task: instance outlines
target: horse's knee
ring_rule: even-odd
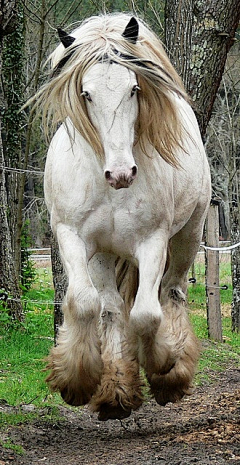
[[[83,289],[79,290],[77,285],[68,287],[65,299],[64,306],[64,314],[67,314],[70,318],[75,319],[79,319],[86,321],[90,321],[94,318],[99,315],[101,306],[100,301],[99,295],[97,291],[94,287],[87,287]]]
[[[163,314],[159,303],[157,302],[153,305],[149,304],[145,306],[141,305],[137,305],[137,302],[136,302],[130,313],[129,321],[129,325],[130,333],[134,334],[141,337],[145,335],[154,336],[157,332],[162,320]]]

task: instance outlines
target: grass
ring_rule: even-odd
[[[0,416],[0,430],[5,431],[9,425],[14,426],[44,417],[44,419],[54,423],[61,417],[58,407],[62,402],[60,395],[56,393],[51,394],[45,382],[46,374],[43,370],[45,366],[45,359],[54,340],[53,323],[53,305],[49,302],[53,302],[54,296],[50,269],[37,269],[37,280],[35,284],[25,297],[25,323],[19,327],[15,328],[10,325],[0,326],[0,351],[1,355],[0,372],[0,407],[3,411]],[[1,446],[12,450],[19,454],[23,453],[15,445],[4,439],[0,442]],[[34,407],[29,411],[26,407]]]
[[[56,404],[59,400],[59,396],[50,394],[47,386],[45,382],[46,374],[43,370],[45,364],[44,360],[53,344],[54,333],[53,332],[53,305],[49,303],[53,301],[54,297],[54,293],[51,281],[50,270],[38,269],[38,279],[36,283],[25,297],[25,320],[24,324],[17,328],[12,328],[11,325],[0,330],[0,352],[2,355],[0,369],[0,401],[5,402],[10,405],[18,406],[22,404],[29,404],[33,403],[37,406],[50,405],[54,403],[53,398],[56,398]]]
[[[208,334],[207,321],[205,313],[202,309],[190,312],[190,318],[195,332],[202,344],[202,349],[197,372],[195,379],[196,384],[199,385],[211,382],[213,372],[219,373],[230,367],[239,367],[240,357],[240,335],[231,331],[231,318],[226,316],[222,318],[223,342],[221,343],[208,339]]]
[[[213,341],[208,338],[207,316],[206,303],[205,274],[205,266],[203,256],[198,256],[197,260],[194,267],[195,276],[197,281],[195,285],[190,284],[188,288],[188,303],[190,311],[190,318],[196,334],[204,345],[199,363],[199,368],[195,380],[198,385],[210,381],[209,374],[211,372],[219,373],[229,367],[229,363],[239,366],[240,356],[240,335],[231,331],[231,312],[232,290],[230,263],[229,256],[221,255],[220,260],[219,286],[227,286],[227,290],[220,290],[220,294],[222,318],[222,323],[223,343]]]
[[[49,420],[58,418],[59,414],[58,406],[62,403],[60,395],[50,393],[45,381],[46,374],[43,370],[45,365],[44,361],[53,343],[53,303],[54,295],[50,269],[37,269],[37,281],[26,297],[25,312],[25,323],[19,328],[2,325],[0,331],[0,351],[1,355],[0,378],[0,405],[14,406],[14,411],[5,408],[0,420],[0,428],[29,421],[39,416],[39,412],[49,416]],[[224,343],[217,343],[208,339],[207,321],[205,303],[204,264],[199,263],[195,269],[197,273],[197,284],[189,286],[190,317],[196,333],[203,343],[204,347],[199,364],[199,370],[196,380],[197,384],[209,382],[209,372],[213,371],[217,373],[226,369],[230,363],[236,366],[239,362],[240,349],[240,335],[231,332],[231,320],[229,312],[231,300],[231,289],[229,279],[230,272],[229,263],[221,265],[220,283],[229,285],[229,291],[222,291],[224,314],[222,319]],[[34,405],[33,411],[28,412],[21,407],[29,404]]]
[[[198,255],[194,265],[194,270],[193,272],[196,279],[196,284],[193,285],[189,285],[188,292],[188,300],[190,308],[201,307],[206,307],[205,277],[205,270],[204,255]],[[221,255],[220,258],[219,287],[225,286],[229,287],[225,290],[220,290],[221,304],[231,304],[232,296],[231,270],[230,267],[230,259],[229,255]],[[192,273],[189,274],[192,276]]]
[[[4,441],[2,440],[0,440],[0,444],[3,448],[12,450],[14,452],[20,455],[24,455],[24,451],[23,447],[12,443],[13,442],[9,439],[8,439]]]

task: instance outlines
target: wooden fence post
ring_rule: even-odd
[[[207,316],[209,337],[215,340],[222,342],[222,329],[221,312],[220,297],[219,274],[219,251],[215,251],[206,249],[206,284],[207,306]],[[211,203],[208,214],[206,232],[207,246],[214,247],[219,247],[219,223],[218,202],[214,200]]]

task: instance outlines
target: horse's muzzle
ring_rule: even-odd
[[[105,171],[105,177],[111,187],[115,188],[117,190],[122,188],[126,188],[130,187],[137,175],[137,171],[138,169],[136,165],[134,165],[131,169],[119,170],[112,171],[106,170]]]

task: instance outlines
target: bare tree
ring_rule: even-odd
[[[235,47],[229,57],[220,89],[215,104],[213,114],[208,127],[206,146],[210,159],[214,189],[219,197],[223,198],[226,222],[233,244],[240,244],[240,205],[239,203],[240,193],[240,98],[239,93],[240,89],[239,68],[240,70],[239,44],[236,43]],[[233,287],[232,314],[232,329],[235,331],[240,331],[240,247],[238,246],[232,250],[231,258]]]
[[[194,105],[194,109],[197,116],[202,135],[205,136],[207,126],[211,115],[212,109],[223,73],[228,52],[233,44],[240,17],[240,9],[239,0],[168,0],[165,4],[165,29],[166,45],[172,59],[185,84],[187,90],[192,98]]]

